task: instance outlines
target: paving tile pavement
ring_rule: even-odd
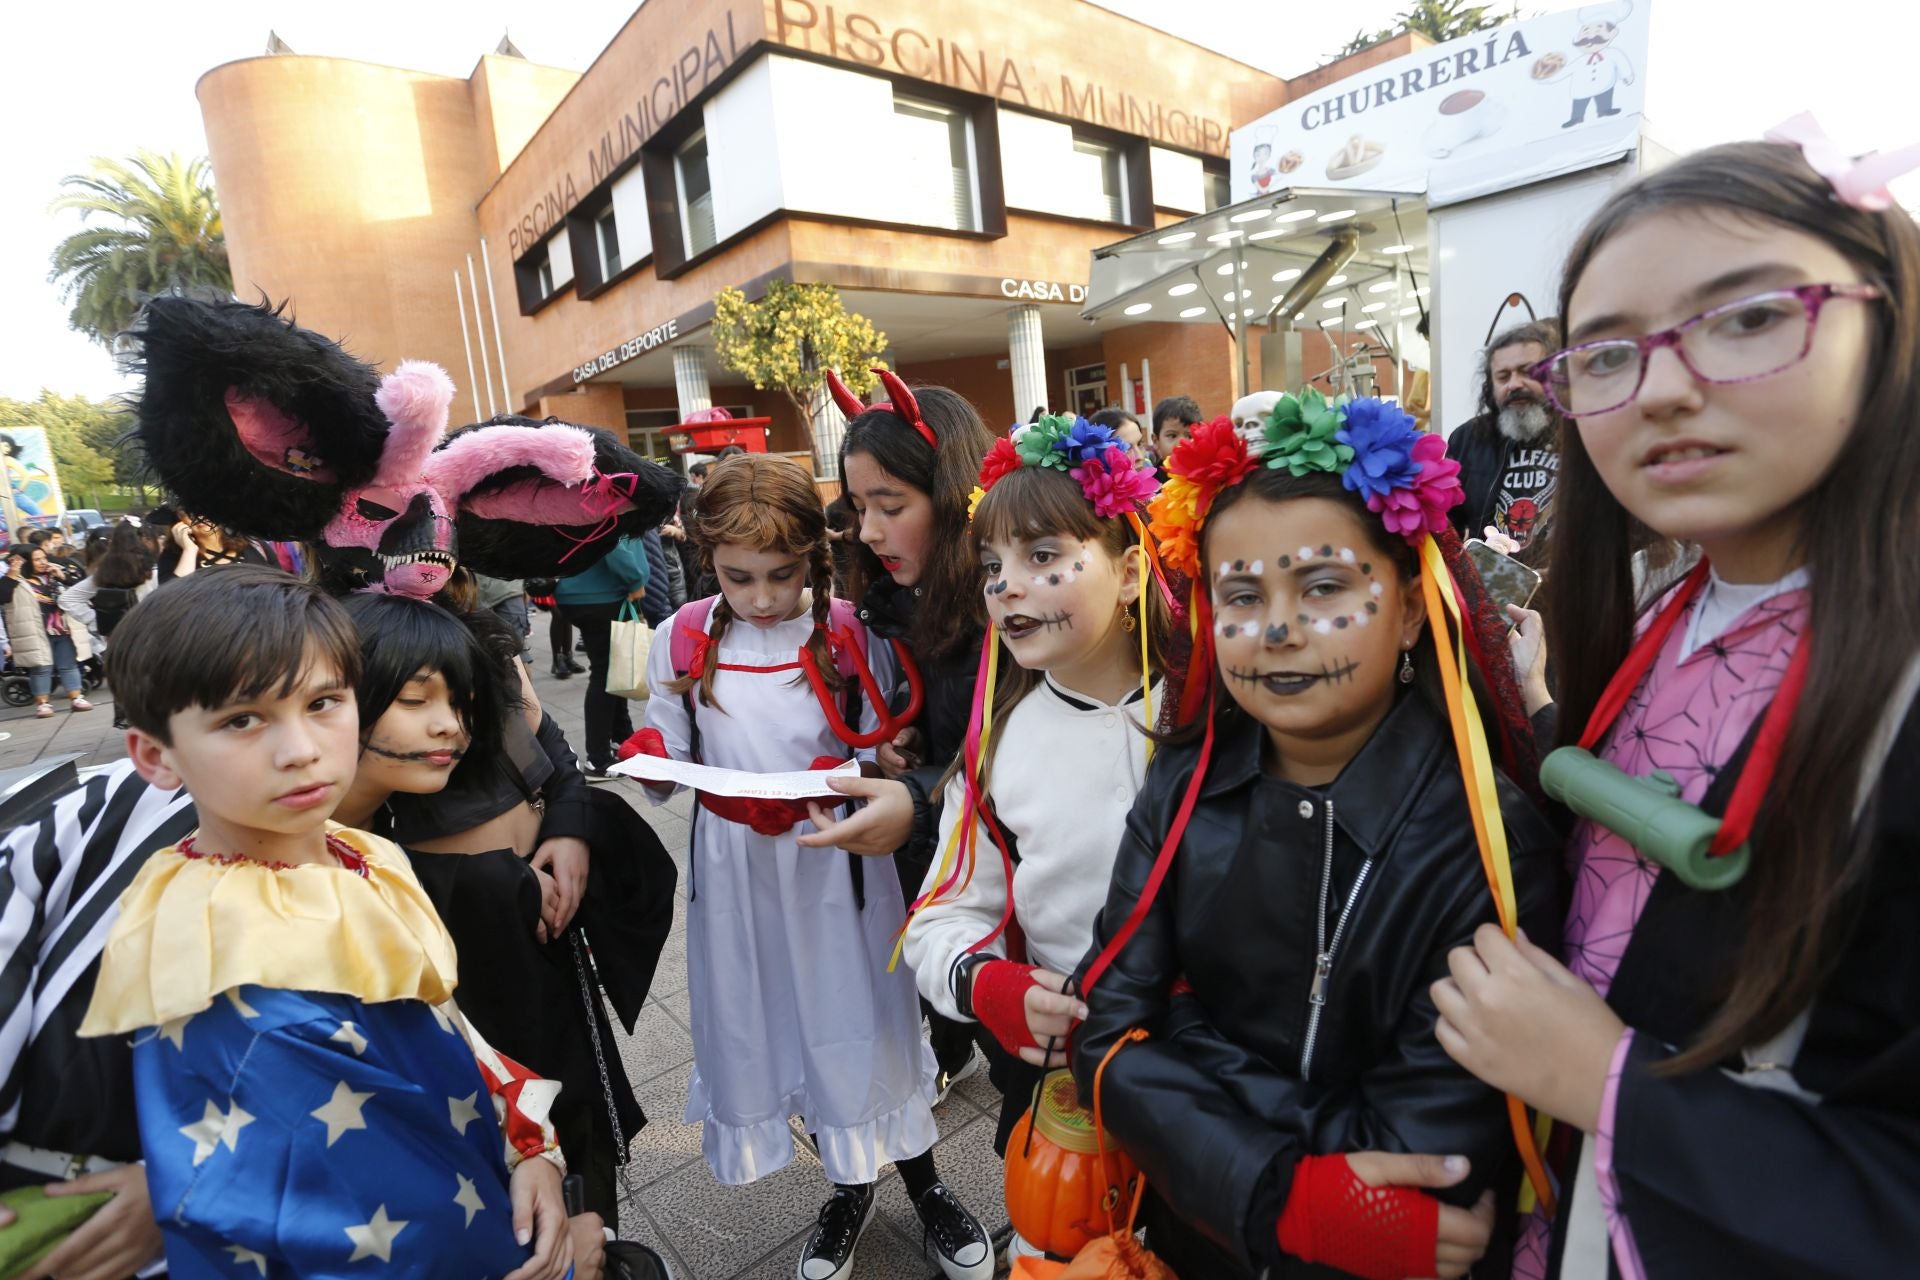
[[[689,797],[651,808],[636,789],[628,796],[661,837],[682,872],[674,924],[649,997],[632,1033],[616,1030],[619,1052],[649,1121],[630,1143],[629,1195],[621,1207],[621,1235],[661,1250],[681,1280],[784,1280],[795,1275],[798,1255],[828,1189],[820,1166],[795,1124],[795,1157],[787,1167],[745,1188],[716,1184],[700,1153],[700,1126],[683,1123],[692,1053],[685,948],[685,888]],[[943,1178],[993,1233],[1006,1227],[999,1166],[991,1145],[999,1098],[982,1071],[958,1085],[935,1114],[941,1131],[935,1155]],[[112,727],[111,693],[101,688],[93,698],[97,710],[35,719],[30,708],[0,708],[0,770],[72,753],[84,769],[125,758],[125,733]],[[858,1251],[854,1280],[931,1280],[941,1274],[921,1250],[922,1232],[896,1172],[889,1167],[878,1185],[879,1208]],[[546,615],[536,613],[532,646],[535,691],[577,749],[584,740],[583,697],[586,677],[552,678]]]

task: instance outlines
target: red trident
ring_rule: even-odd
[[[812,647],[802,646],[798,656],[803,673],[827,717],[830,729],[839,740],[855,749],[873,747],[890,740],[916,720],[922,709],[924,697],[924,685],[919,671],[906,648],[897,639],[890,642],[908,684],[909,698],[906,707],[897,714],[888,709],[885,696],[865,659],[860,647],[846,629],[825,631],[830,650],[837,659],[843,656],[848,660],[868,702],[879,716],[879,723],[872,732],[861,733],[847,723],[838,702],[827,685]]]

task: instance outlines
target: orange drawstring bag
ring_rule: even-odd
[[[1123,1225],[1113,1217],[1119,1195],[1110,1195],[1105,1206],[1110,1231],[1087,1244],[1070,1262],[1063,1263],[1033,1258],[1018,1258],[1011,1271],[1012,1280],[1179,1280],[1170,1268],[1134,1237],[1134,1225],[1146,1186],[1145,1175],[1133,1174],[1133,1198]],[[1147,1039],[1147,1031],[1135,1027],[1119,1039],[1107,1052],[1096,1072],[1093,1098],[1094,1124],[1103,1172],[1108,1174],[1109,1184],[1117,1190],[1125,1183],[1113,1180],[1107,1169],[1108,1156],[1101,1106],[1101,1087],[1105,1069],[1122,1046]]]

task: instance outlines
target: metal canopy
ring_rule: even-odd
[[[1418,192],[1370,192],[1299,187],[1283,189],[1147,232],[1094,251],[1083,319],[1094,320],[1117,313],[1144,321],[1221,323],[1235,338],[1242,394],[1246,389],[1246,328],[1257,324],[1391,336],[1403,318],[1423,312],[1428,283],[1426,199]]]

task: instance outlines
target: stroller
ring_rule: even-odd
[[[28,673],[8,655],[0,672],[0,699],[9,707],[25,707],[32,705],[34,701]],[[93,692],[105,684],[104,666],[99,655],[95,655],[79,665],[84,689],[76,692]]]

